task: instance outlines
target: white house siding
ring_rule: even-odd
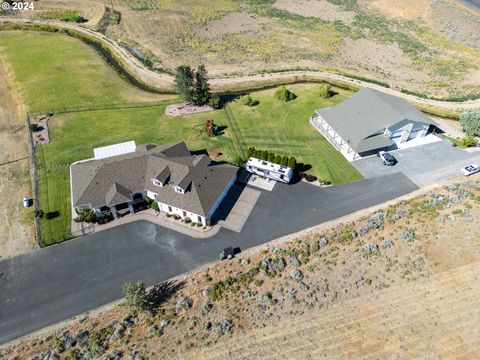
[[[348,161],[352,161],[361,157],[348,145],[320,115],[316,114],[310,118],[310,123],[345,157]]]
[[[179,208],[157,201],[160,210],[167,213],[177,215],[183,219],[187,218],[187,217],[191,219],[193,223],[194,222],[199,222],[199,220],[205,226],[207,225],[207,221],[205,217],[199,215]]]
[[[149,191],[147,191],[146,194],[146,196],[152,200],[155,200],[157,195],[156,193]]]
[[[236,177],[235,175],[227,185],[222,193],[219,197],[216,202],[207,215],[208,219],[210,219],[218,208],[220,204],[223,200],[228,192],[235,182],[236,181]]]

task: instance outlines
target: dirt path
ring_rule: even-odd
[[[276,82],[283,82],[307,80],[332,80],[362,87],[370,87],[405,99],[413,103],[417,104],[445,110],[465,110],[480,107],[480,99],[462,102],[454,102],[440,101],[420,98],[416,96],[403,93],[401,91],[346,77],[346,76],[328,72],[300,71],[289,72],[259,75],[223,78],[215,78],[210,81],[212,88],[217,91],[232,91],[247,87],[260,86]],[[30,20],[7,17],[0,19],[0,22],[15,22],[19,23],[32,22],[40,24],[50,24],[65,29],[73,29],[83,34],[86,34],[100,41],[114,53],[117,58],[122,62],[127,71],[142,82],[153,88],[165,90],[173,90],[173,77],[169,75],[154,72],[148,69],[128,52],[114,41],[106,36],[80,25],[51,20]]]
[[[0,210],[0,258],[11,257],[30,250],[36,247],[33,235],[33,222],[30,216],[32,210],[23,208],[22,199],[30,194],[30,185],[28,153],[25,135],[24,118],[24,113],[5,64],[0,59],[0,78],[4,81],[0,81],[0,201],[1,205]]]

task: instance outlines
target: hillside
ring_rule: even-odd
[[[64,359],[142,359],[177,358],[183,359],[250,358],[355,358],[478,358],[479,285],[480,267],[480,181],[475,180],[459,184],[451,184],[391,204],[380,209],[363,211],[330,224],[317,227],[246,252],[233,261],[210,264],[192,273],[162,284],[153,291],[156,306],[151,312],[135,316],[128,315],[125,307],[117,303],[0,348],[0,354],[6,359],[42,359],[50,357]]]
[[[294,1],[278,0],[212,0],[207,7],[202,0],[181,1],[165,0],[118,0],[113,3],[116,16],[112,18],[110,9],[99,25],[98,5],[101,1],[85,0],[78,2],[43,0],[31,16],[46,18],[60,18],[65,9],[76,10],[91,21],[85,25],[99,29],[110,37],[118,40],[133,54],[151,68],[167,71],[186,61],[194,65],[203,62],[213,76],[249,74],[282,69],[318,69],[352,73],[386,82],[393,86],[441,97],[450,97],[480,93],[480,69],[477,61],[480,55],[480,40],[479,35],[480,13],[454,0],[423,1],[406,1],[401,3],[389,0],[298,0]],[[112,2],[104,0],[110,7]]]

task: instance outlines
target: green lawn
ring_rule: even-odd
[[[82,105],[124,102],[151,101],[160,100],[166,96],[147,93],[140,90],[129,84],[116,73],[98,54],[95,50],[75,38],[60,34],[40,32],[0,32],[0,56],[7,62],[20,91],[24,103],[29,110],[38,110]]]
[[[216,137],[198,136],[192,127],[212,118],[217,124],[229,126],[223,109],[212,113],[170,119],[164,114],[165,104],[154,107],[133,109],[96,111],[56,115],[49,121],[50,143],[38,148],[40,191],[39,198],[41,208],[46,212],[58,212],[58,217],[41,221],[42,232],[45,244],[51,244],[69,237],[71,216],[69,177],[69,166],[73,161],[93,157],[93,148],[134,139],[137,144],[150,142],[160,144],[182,140],[192,149],[216,148],[223,152],[222,160],[231,161],[238,155],[235,149],[232,131],[227,128],[224,135]],[[91,49],[77,40],[58,34],[0,32],[0,54],[8,63],[25,102],[30,109],[36,109],[83,105],[90,103],[135,102],[165,99],[165,96],[148,94],[133,87],[121,78]],[[247,107],[238,100],[231,102],[230,106],[248,146],[296,157],[298,161],[312,167],[308,172],[336,184],[359,180],[361,176],[309,123],[309,117],[316,108],[334,105],[345,99],[349,92],[336,89],[338,94],[327,101],[316,96],[317,84],[299,84],[288,86],[299,96],[296,100],[286,103],[280,102],[273,97],[274,89],[256,92],[251,95],[261,102],[257,107]]]

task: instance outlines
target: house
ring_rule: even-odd
[[[258,175],[262,177],[267,178],[286,183],[289,183],[293,177],[293,173],[292,169],[286,166],[251,157],[247,162],[245,167],[248,172]]]
[[[364,88],[334,107],[317,109],[310,120],[311,124],[321,133],[350,161],[366,156],[374,154],[381,150],[393,150],[414,139],[418,139],[436,131],[438,126],[434,121],[401,98],[369,88]]]
[[[98,217],[111,214],[115,219],[126,213],[133,213],[134,204],[144,201],[145,196],[157,203],[160,211],[170,214],[175,214],[184,219],[188,218],[192,221],[206,225],[219,206],[225,196],[236,180],[238,168],[230,165],[215,163],[206,154],[196,155],[191,153],[183,141],[177,143],[160,146],[149,144],[137,146],[132,142],[118,144],[94,150],[95,158],[76,162],[70,166],[72,205],[78,210],[87,208],[93,209]]]

